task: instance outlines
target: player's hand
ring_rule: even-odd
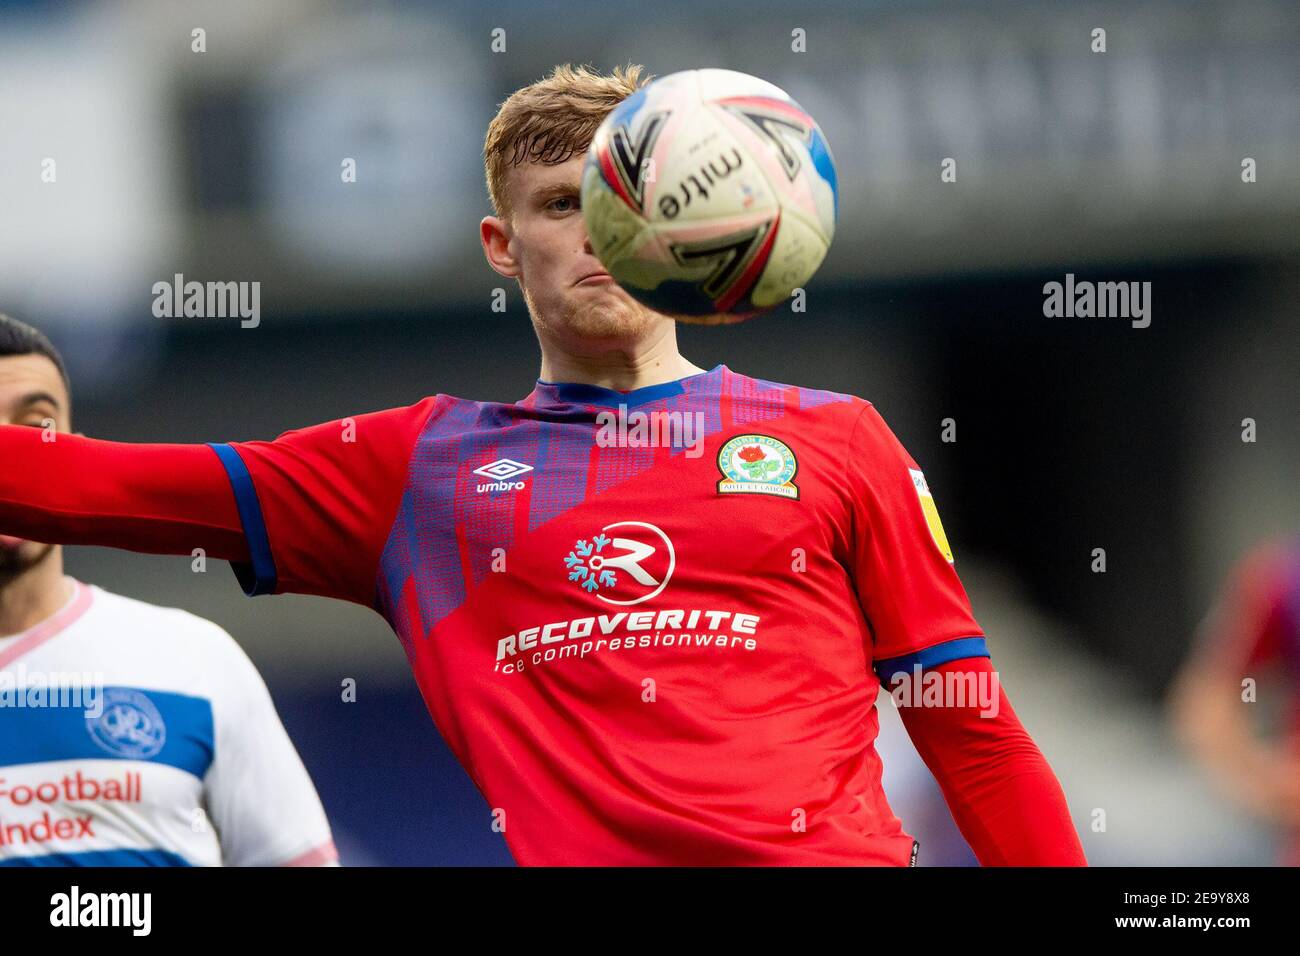
[[[1300,829],[1300,758],[1284,754],[1275,754],[1266,762],[1256,762],[1249,775],[1238,780],[1238,792],[1249,809],[1259,816],[1276,824]]]

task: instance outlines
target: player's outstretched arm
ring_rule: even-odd
[[[118,443],[18,426],[0,426],[0,533],[52,544],[101,545],[148,553],[189,554],[199,547],[210,557],[235,561],[248,560],[248,550],[231,486],[217,453],[206,445]]]
[[[960,675],[967,686],[997,688],[981,703],[974,694],[962,701],[944,700],[945,706],[900,706],[899,711],[911,739],[940,786],[957,825],[983,866],[1085,866],[1086,860],[1062,790],[1053,771],[1013,711],[987,657],[951,661],[926,670]]]
[[[53,544],[101,545],[149,553],[188,555],[201,548],[208,557],[231,561],[247,594],[296,593],[334,597],[373,607],[377,596],[376,577],[382,553],[401,503],[409,463],[424,425],[448,406],[436,396],[416,404],[285,432],[273,441],[252,441],[218,445],[181,445],[117,443],[17,426],[0,426],[0,533]]]
[[[954,567],[954,559],[924,473],[871,405],[864,406],[851,432],[844,459],[855,498],[854,556],[851,568],[865,617],[872,631],[872,661],[887,691],[895,690],[894,677],[899,671],[915,680],[918,672],[971,674],[976,687],[995,688],[981,707],[977,693],[967,706],[956,706],[957,695],[937,707],[902,706],[899,713],[918,751],[937,779],[960,830],[984,865],[1086,865],[1083,852],[1057,779],[1016,716],[990,665],[985,638]]]

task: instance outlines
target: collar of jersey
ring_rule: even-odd
[[[538,397],[544,400],[542,404],[573,404],[596,405],[614,408],[622,404],[630,408],[652,401],[682,394],[685,389],[683,383],[715,374],[726,366],[718,364],[714,368],[673,381],[639,388],[628,391],[620,391],[596,385],[580,383],[553,383],[537,379]]]

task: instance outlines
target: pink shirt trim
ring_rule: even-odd
[[[332,840],[278,865],[285,867],[312,867],[323,866],[337,861],[338,853]]]
[[[92,604],[93,594],[91,588],[73,578],[67,578],[73,583],[74,591],[73,596],[63,608],[50,617],[19,635],[10,646],[0,652],[0,668],[6,667],[14,661],[45,643],[65,630],[82,617]]]
[[[95,599],[95,593],[75,578],[68,578],[73,584],[73,597],[59,611],[23,633],[6,648],[0,651],[0,667],[7,667],[24,654],[28,654],[53,637],[58,636],[83,616]]]

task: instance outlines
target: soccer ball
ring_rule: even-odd
[[[669,74],[643,87],[617,106],[597,129],[586,156],[581,187],[581,209],[594,252],[611,275],[629,294],[653,309],[685,322],[711,324],[742,321],[775,307],[808,281],[822,263],[833,237],[837,211],[837,175],[830,149],[816,121],[779,87],[751,75],[723,69],[700,69]]]

